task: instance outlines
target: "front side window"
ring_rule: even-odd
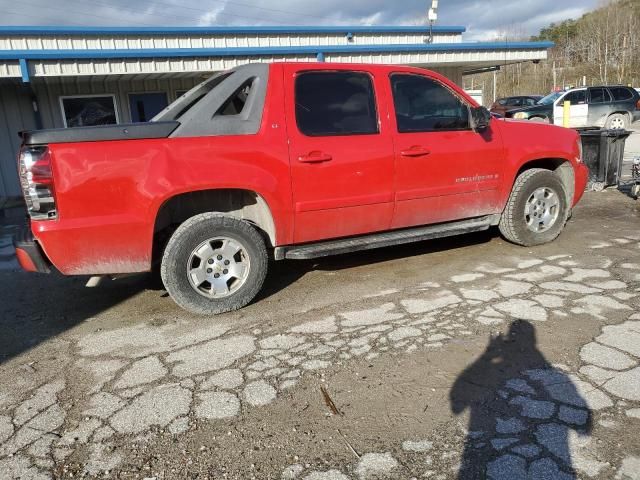
[[[576,91],[570,92],[562,99],[561,103],[569,101],[572,105],[585,104],[586,102],[586,90],[578,90]]]
[[[315,71],[302,73],[297,76],[295,82],[295,111],[298,128],[302,133],[308,136],[327,136],[373,134],[378,133],[378,120],[372,79],[368,74],[359,72],[345,71]]]
[[[604,88],[598,87],[600,88],[592,88],[590,91],[590,103],[594,104],[597,103],[606,103],[611,101],[608,91]]]
[[[118,120],[115,104],[115,97],[112,95],[95,95],[91,96],[62,97],[60,99],[65,127],[74,127],[104,125],[117,124]]]
[[[536,100],[533,98],[528,98],[524,99],[523,105],[530,106],[532,106],[536,104]]]
[[[411,74],[392,74],[391,82],[398,129],[399,133],[416,132],[425,132],[449,130],[462,130],[470,128],[469,115],[469,107],[449,89],[442,84],[427,77]]]

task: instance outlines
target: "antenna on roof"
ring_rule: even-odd
[[[430,27],[430,32],[428,42],[429,44],[433,43],[433,26],[437,19],[438,0],[432,0],[431,7],[428,11],[427,19],[428,19]]]

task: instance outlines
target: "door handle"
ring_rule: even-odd
[[[330,161],[332,160],[332,156],[323,152],[319,151],[313,151],[305,155],[298,156],[298,161],[304,163],[320,163]]]
[[[408,157],[419,157],[428,155],[431,153],[430,150],[424,147],[420,146],[413,146],[408,149],[404,150],[403,150],[399,153],[403,156]]]

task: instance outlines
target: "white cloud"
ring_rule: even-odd
[[[215,25],[217,21],[220,14],[225,10],[226,3],[216,7],[208,11],[199,17],[198,22],[198,26],[211,26]]]
[[[423,0],[390,1],[386,0],[272,0],[268,3],[257,0],[139,0],[135,2],[128,0],[26,0],[19,2],[12,0],[0,0],[2,23],[10,25],[138,25],[143,26],[218,25],[425,25],[427,2]],[[597,4],[598,0],[440,0],[438,24],[467,26],[467,39],[492,39],[505,30],[519,30],[525,35],[532,35],[548,24],[579,16]]]

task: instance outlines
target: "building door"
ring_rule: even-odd
[[[375,80],[369,73],[343,69],[320,70],[316,67],[300,73],[299,67],[285,67],[285,91],[295,93],[286,97],[287,129],[290,141],[290,157],[295,223],[294,237],[296,242],[308,242],[320,239],[342,237],[389,229],[393,211],[393,190],[394,162],[392,136],[381,128],[378,119],[382,114],[376,105]]]
[[[162,92],[158,93],[144,93],[130,94],[129,99],[131,116],[131,120],[133,123],[144,122],[148,122],[168,105],[167,94]]]
[[[444,84],[425,75],[396,73],[390,79],[396,123],[394,139],[396,164],[396,207],[392,228],[401,228],[469,218],[494,213],[497,207],[498,193],[504,162],[503,144],[499,137],[489,128],[483,132],[476,132],[470,127],[469,107],[460,97]]]

